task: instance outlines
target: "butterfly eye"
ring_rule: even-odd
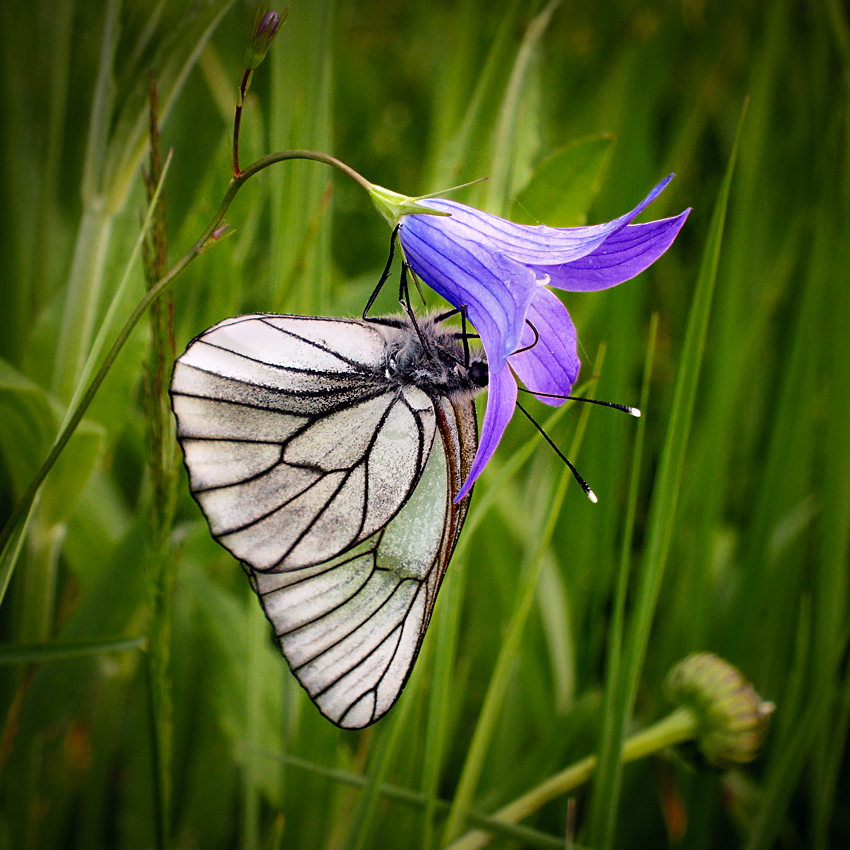
[[[475,362],[470,365],[467,373],[468,377],[472,384],[478,387],[487,387],[489,380],[489,373],[487,364],[483,362]]]

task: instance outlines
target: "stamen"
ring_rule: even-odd
[[[531,349],[535,347],[539,341],[540,337],[539,333],[534,325],[531,321],[526,318],[525,322],[529,325],[533,332],[535,337],[534,340],[531,344],[513,352],[511,356],[522,353]]]

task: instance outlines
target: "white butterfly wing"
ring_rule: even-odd
[[[193,342],[175,367],[171,393],[192,490],[207,517],[214,536],[249,568],[253,584],[293,672],[324,715],[344,728],[362,728],[380,718],[396,701],[412,669],[469,503],[452,504],[477,450],[477,430],[473,403],[431,399],[417,388],[392,389],[383,375],[385,340],[374,328],[364,323],[276,316],[249,316],[220,323]]]
[[[399,394],[382,375],[385,342],[379,333],[364,323],[259,315],[223,321],[194,341],[176,364],[170,392],[193,492],[209,521],[213,535],[238,558],[257,571],[288,569],[324,562],[365,539],[384,526],[406,501],[424,467],[436,427],[433,405],[425,394],[412,387]]]
[[[435,601],[469,503],[452,504],[474,456],[475,443],[461,442],[476,434],[474,407],[470,401],[456,408],[443,399],[438,408],[441,439],[435,440],[426,467],[412,496],[387,527],[352,550],[323,565],[278,573],[255,573],[255,587],[294,674],[324,715],[342,728],[361,728],[376,721],[394,704],[407,681],[429,622]]]

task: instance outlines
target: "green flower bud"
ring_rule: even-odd
[[[768,720],[775,707],[773,703],[763,701],[738,670],[727,662],[712,653],[697,653],[689,656],[672,668],[665,682],[665,693],[673,703],[691,710],[697,721],[695,744],[706,760],[715,767],[724,768],[754,760],[765,735]]]

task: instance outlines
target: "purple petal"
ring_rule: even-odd
[[[571,291],[594,291],[608,288],[630,279],[649,267],[669,248],[690,212],[689,208],[678,216],[643,224],[630,225],[609,236],[596,250],[582,258],[556,268],[549,266],[533,266],[538,270],[549,274],[548,285]]]
[[[468,476],[455,500],[455,504],[466,496],[471,489],[474,482],[487,464],[495,451],[504,431],[514,412],[517,396],[517,384],[510,368],[506,367],[495,373],[490,370],[487,401],[478,449]]]
[[[592,226],[568,228],[554,228],[543,225],[532,226],[516,224],[452,201],[433,199],[419,202],[424,206],[450,213],[452,218],[441,217],[436,226],[454,239],[486,245],[491,252],[499,253],[521,264],[543,268],[548,273],[550,267],[572,262],[593,252],[607,239],[633,221],[660,193],[672,179],[672,174],[663,180],[631,211],[610,222]]]
[[[509,365],[527,388],[533,392],[568,396],[580,370],[580,361],[578,357],[576,331],[567,310],[555,294],[541,286],[530,306],[527,317],[537,330],[539,338],[534,346],[509,358]],[[529,346],[536,340],[532,330],[527,324],[522,339],[522,346]],[[540,401],[553,406],[559,406],[564,400],[537,395]]]
[[[499,371],[508,355],[518,346],[528,305],[536,289],[534,272],[493,251],[487,246],[463,238],[453,231],[450,218],[425,215],[405,217],[399,234],[406,258],[414,272],[428,285],[455,307],[466,307],[468,318],[481,337],[487,352],[490,368]]]

